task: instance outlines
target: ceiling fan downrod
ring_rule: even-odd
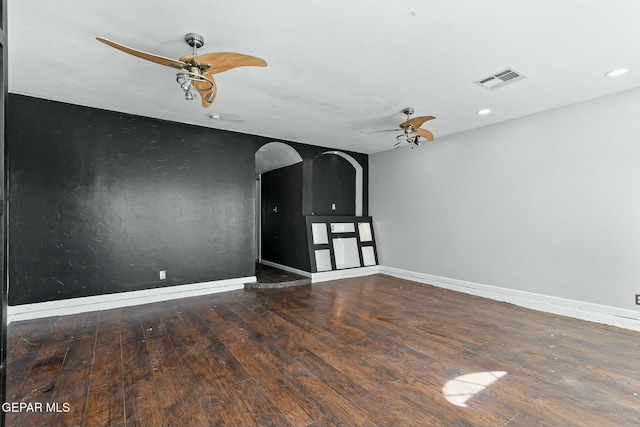
[[[176,74],[176,80],[185,93],[185,99],[190,101],[194,99],[194,92],[211,92],[207,97],[207,101],[210,102],[215,98],[215,83],[203,74],[201,68],[192,61],[190,64],[189,70],[182,71]],[[185,36],[185,40],[188,45],[192,47],[192,53],[193,57],[197,56],[197,49],[202,47],[204,44],[204,38],[200,34],[194,33],[187,33]],[[205,85],[193,85],[196,83],[205,83]]]

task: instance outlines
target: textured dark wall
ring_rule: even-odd
[[[30,303],[248,276],[254,275],[254,154],[263,138],[179,124],[15,95],[10,95],[7,121],[9,170],[10,305]],[[159,280],[159,270],[166,270],[167,280]]]
[[[316,174],[314,181],[314,168],[317,160],[335,156],[324,154],[328,151],[333,151],[325,148],[300,144],[289,144],[299,152],[303,159],[303,204],[302,211],[303,215],[315,215],[313,201],[314,186],[322,185],[317,182],[317,179],[325,179],[328,175]],[[362,215],[367,217],[368,213],[368,155],[347,151],[343,152],[348,154],[358,162],[363,167],[363,210]]]
[[[174,123],[11,94],[7,114],[7,141],[9,176],[9,304],[15,305],[249,276],[254,274],[255,205],[254,156],[257,149],[273,139]],[[329,148],[285,142],[302,155],[302,216],[312,212],[313,160]],[[368,155],[348,151],[364,168],[364,216],[368,210]],[[167,280],[159,280],[159,270],[166,270]],[[294,261],[295,266],[309,271],[308,266]],[[295,260],[297,248],[288,255]]]
[[[262,174],[261,186],[262,190],[262,259],[269,261],[310,272],[305,218],[302,214],[303,184],[303,162],[278,169]]]
[[[313,201],[312,210],[315,215],[331,215],[354,216],[356,212],[355,205],[355,196],[356,174],[354,167],[345,159],[337,155],[328,154],[317,157],[313,162],[313,184],[312,199]],[[332,209],[332,205],[335,205],[335,209]]]

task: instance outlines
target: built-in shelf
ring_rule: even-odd
[[[377,265],[377,254],[371,217],[343,216],[307,216],[306,220],[310,259],[312,272],[320,272]]]

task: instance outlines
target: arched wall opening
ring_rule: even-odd
[[[262,264],[290,268],[294,271],[312,272],[307,225],[308,218],[339,217],[361,217],[366,211],[364,166],[353,156],[337,150],[320,150],[305,146],[295,149],[284,142],[271,142],[262,146],[256,153],[256,260]]]
[[[286,229],[290,225],[302,221],[301,211],[302,207],[302,192],[303,160],[299,152],[286,143],[275,141],[262,146],[256,151],[255,158],[256,193],[255,220],[255,260],[260,261],[267,259],[275,262],[283,260],[290,245],[294,245],[299,236]]]
[[[333,179],[328,181],[322,180],[325,183],[322,189],[320,180],[315,179],[315,177],[318,167],[314,168],[314,181],[313,185],[314,199],[314,214],[328,215],[335,214],[363,216],[363,191],[364,183],[363,168],[358,161],[348,154],[340,151],[333,150],[324,152],[319,156],[314,159],[313,164],[319,165],[315,162],[324,162],[325,158],[320,156],[329,156],[334,155],[345,161],[343,164],[351,165],[349,169],[354,176],[350,177],[343,167],[337,162],[327,167],[333,167],[332,171]],[[333,210],[327,211],[325,206],[319,207],[317,203],[326,203],[333,196],[339,200],[348,200],[352,205],[343,210],[331,203],[327,206]],[[320,191],[327,193],[323,195],[316,194]]]
[[[298,152],[292,147],[285,143],[274,141],[261,146],[255,153],[255,169],[256,176],[266,172],[291,165],[297,163],[302,162],[302,158]]]

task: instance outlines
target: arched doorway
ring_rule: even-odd
[[[278,142],[274,141],[261,146],[255,154],[255,158],[256,176],[269,171],[301,162],[303,159],[297,151],[286,143]]]
[[[256,220],[255,225],[255,259],[262,262],[262,174],[278,169],[284,168],[302,162],[302,158],[298,152],[291,146],[283,142],[273,141],[262,146],[256,151],[255,156],[256,197],[255,216]]]

